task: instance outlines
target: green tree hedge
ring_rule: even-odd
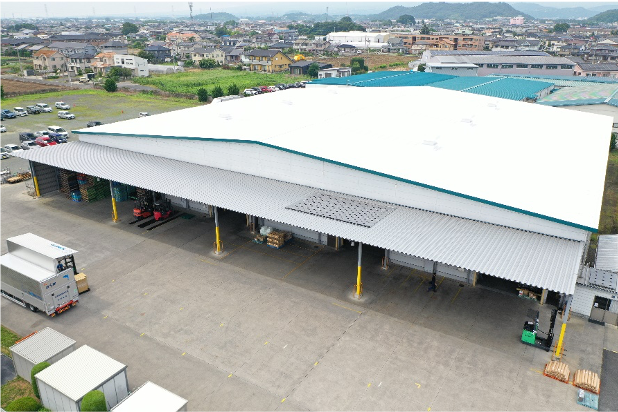
[[[213,98],[216,98],[224,96],[224,92],[222,88],[218,85],[213,88],[212,93]]]
[[[229,95],[237,95],[240,93],[239,88],[235,83],[232,83],[232,84],[228,86],[227,93]]]
[[[203,102],[207,102],[208,100],[208,91],[204,88],[199,88],[197,91],[197,93],[198,101]]]
[[[94,390],[89,392],[83,397],[81,405],[81,411],[85,412],[100,411],[107,411],[106,401],[103,392],[96,390]]]
[[[117,85],[115,81],[113,79],[109,78],[105,80],[103,87],[107,92],[116,92],[117,90]]]
[[[37,398],[40,398],[40,396],[36,382],[35,375],[50,366],[52,366],[47,362],[41,362],[33,367],[31,371],[31,381],[34,393]]]
[[[23,397],[14,400],[8,404],[5,408],[5,410],[10,412],[13,411],[38,411],[42,405],[36,400],[31,397]]]

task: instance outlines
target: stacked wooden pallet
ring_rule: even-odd
[[[280,248],[284,246],[286,242],[292,238],[292,234],[289,232],[277,231],[273,231],[268,234],[267,239],[267,245],[274,248]]]
[[[82,200],[87,202],[91,202],[103,199],[110,196],[110,192],[108,180],[100,179],[90,176],[81,176],[80,182],[85,182],[78,185],[82,196]]]
[[[71,198],[71,192],[79,191],[79,187],[77,179],[76,173],[65,169],[59,169],[60,192],[66,195],[66,197]]]
[[[554,379],[567,383],[569,382],[570,374],[570,370],[567,364],[563,363],[559,361],[550,361],[545,367],[543,374]]]
[[[577,370],[574,374],[573,381],[573,385],[577,387],[594,393],[599,395],[600,389],[600,379],[598,374],[587,370]]]
[[[6,181],[11,184],[16,183],[18,183],[27,180],[31,178],[31,173],[29,172],[21,172],[23,173],[18,173],[14,176],[7,178]]]

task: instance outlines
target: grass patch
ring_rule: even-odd
[[[618,150],[614,150],[609,153],[603,200],[599,225],[599,234],[614,234],[618,233]]]
[[[267,86],[282,83],[290,83],[305,80],[311,80],[306,76],[294,76],[282,73],[275,73],[271,74],[233,70],[215,69],[210,70],[195,70],[178,73],[162,75],[153,75],[149,77],[135,78],[134,82],[144,85],[148,85],[156,87],[164,91],[175,93],[196,94],[198,88],[206,88],[211,95],[215,86],[221,86],[226,93],[228,86],[235,83],[239,88],[241,92],[245,89],[260,86]]]
[[[1,407],[4,408],[11,402],[16,399],[21,398],[27,396],[37,399],[34,394],[32,386],[29,382],[18,376],[1,387]]]
[[[14,332],[2,325],[1,328],[1,347],[2,353],[10,357],[11,357],[9,347],[13,346],[17,340],[22,338]]]

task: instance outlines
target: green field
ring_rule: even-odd
[[[220,85],[227,94],[227,88],[232,84],[236,84],[242,93],[243,89],[261,86],[275,85],[281,83],[291,83],[311,79],[306,76],[292,76],[288,74],[271,74],[233,70],[215,69],[211,70],[194,70],[180,73],[161,75],[154,75],[150,77],[132,79],[136,83],[153,86],[165,91],[173,93],[195,94],[199,88],[206,88],[211,94],[214,87]]]
[[[15,342],[21,338],[21,337],[12,331],[2,325],[1,328],[1,344],[2,354],[6,355],[10,357],[10,353],[9,349]]]

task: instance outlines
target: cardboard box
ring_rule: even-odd
[[[82,273],[78,273],[80,274],[75,275],[75,280],[77,285],[78,291],[80,294],[89,290],[89,288],[86,275]]]

